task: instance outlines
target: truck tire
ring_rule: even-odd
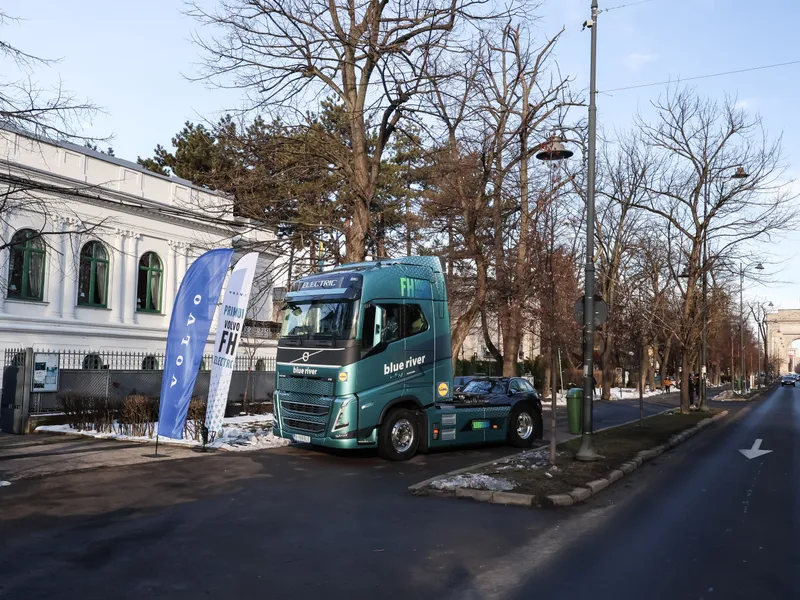
[[[390,411],[381,424],[378,436],[378,448],[379,454],[382,458],[393,461],[406,461],[415,455],[420,443],[420,433],[417,415],[415,411],[399,407]]]
[[[514,405],[509,415],[507,439],[510,446],[520,448],[527,448],[531,447],[535,438],[542,430],[542,421],[541,416],[534,406],[526,402],[521,402]]]

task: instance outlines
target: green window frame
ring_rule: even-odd
[[[137,312],[150,313],[161,313],[161,309],[163,285],[163,269],[160,257],[154,252],[150,251],[143,254],[139,262],[139,267],[137,283]]]
[[[78,305],[92,307],[106,308],[108,304],[108,275],[109,265],[108,254],[103,244],[98,241],[90,241],[83,246],[80,253],[79,268]]]
[[[8,281],[7,286],[7,297],[24,300],[42,301],[45,281],[46,251],[41,237],[37,231],[29,229],[23,229],[16,232],[11,240]]]

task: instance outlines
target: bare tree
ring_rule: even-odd
[[[75,94],[68,91],[60,84],[49,90],[38,85],[34,77],[35,69],[53,66],[56,61],[38,56],[0,39],[0,56],[4,57],[12,67],[12,74],[6,74],[0,81],[0,123],[5,126],[24,131],[28,133],[55,139],[90,140],[96,139],[82,135],[81,129],[85,122],[98,112],[97,107],[88,101],[80,101]],[[6,27],[19,20],[0,10],[0,28]]]
[[[607,145],[600,162],[600,181],[595,225],[597,273],[597,288],[608,307],[608,319],[598,330],[602,370],[602,399],[609,401],[615,363],[614,359],[615,337],[624,320],[619,295],[630,297],[621,288],[621,279],[639,252],[639,231],[644,221],[642,211],[634,208],[633,204],[643,199],[646,193],[645,182],[653,163],[647,148],[635,139],[622,138],[611,151]]]
[[[337,166],[346,178],[351,195],[341,199],[349,203],[349,215],[345,223],[346,261],[364,260],[372,232],[370,211],[375,199],[384,152],[403,115],[413,111],[430,88],[430,65],[448,51],[455,34],[474,20],[498,16],[487,0],[425,0],[417,3],[377,0],[356,3],[351,0],[223,0],[216,11],[208,11],[193,1],[189,13],[222,34],[195,40],[207,54],[201,78],[246,92],[251,110],[305,113],[304,108],[320,97],[332,97],[343,105],[346,115],[345,143],[341,144]]]
[[[780,140],[770,141],[758,118],[749,118],[730,98],[722,103],[700,98],[691,90],[670,91],[664,99],[655,103],[656,117],[652,124],[639,116],[638,125],[642,132],[643,141],[656,156],[657,170],[648,177],[646,183],[647,195],[631,204],[659,217],[674,234],[674,239],[669,239],[685,270],[685,277],[679,277],[679,264],[671,263],[675,282],[682,293],[682,302],[676,333],[681,345],[681,364],[684,380],[688,379],[696,357],[702,322],[699,285],[705,272],[724,269],[730,270],[733,261],[752,249],[752,242],[771,239],[797,220],[794,198],[786,190]],[[689,411],[688,385],[681,387],[681,411]],[[703,243],[708,245],[708,260],[703,260]],[[732,178],[737,172],[747,177]]]

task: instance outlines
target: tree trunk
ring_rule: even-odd
[[[602,355],[602,394],[601,396],[602,400],[609,401],[611,397],[610,391],[612,386],[612,380],[614,372],[612,366],[613,365],[610,341],[610,336],[607,336]]]
[[[412,252],[412,237],[411,230],[410,203],[410,199],[408,195],[406,195],[405,200],[405,218],[406,248],[406,252],[407,256],[411,256]]]
[[[377,212],[377,216],[376,220],[377,222],[375,238],[376,238],[376,253],[378,258],[387,258],[385,234],[385,219],[383,210],[382,209]]]
[[[680,399],[680,410],[681,414],[689,414],[689,393],[691,360],[688,352],[684,350],[681,363],[682,365]]]
[[[315,240],[312,235],[309,244],[309,273],[316,273],[317,269],[317,249]]]
[[[515,377],[517,374],[517,364],[522,333],[522,328],[520,322],[514,322],[514,318],[508,317],[511,325],[503,333],[503,376],[508,377]]]
[[[643,345],[640,355],[639,378],[638,376],[639,381],[638,384],[639,390],[643,392],[647,381],[647,377],[649,368],[649,358],[645,349],[648,346]]]
[[[546,398],[550,396],[551,384],[551,360],[546,360],[544,368],[544,375],[542,391],[542,398]],[[552,353],[550,352],[549,348],[546,348],[543,356],[551,357]]]
[[[481,326],[484,342],[498,365],[503,365],[503,357],[496,345],[492,341],[488,326],[488,321],[486,318],[485,311],[481,311]]]
[[[294,246],[294,242],[290,240],[287,274],[287,281],[286,288],[288,292],[291,288],[293,280],[294,256],[295,251]]]
[[[484,305],[487,289],[486,261],[478,249],[473,255],[475,259],[477,274],[475,288],[475,292],[471,304],[463,314],[459,316],[452,328],[451,333],[451,349],[453,361],[455,361],[462,346],[480,311]],[[477,248],[477,241],[473,235],[472,240],[468,240],[468,244],[474,252]]]
[[[662,386],[668,372],[667,371],[667,364],[670,357],[672,340],[672,336],[669,336],[665,344],[665,348],[663,358],[661,362],[659,372],[662,383]]]
[[[557,377],[558,372],[555,346],[551,345],[550,357],[551,369],[550,368],[552,381],[551,386],[552,391],[551,400],[551,434],[549,460],[551,464],[555,464],[556,459],[557,423],[557,394],[558,384]]]

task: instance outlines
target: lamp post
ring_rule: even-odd
[[[581,445],[575,458],[584,461],[593,461],[599,458],[594,447],[593,430],[593,357],[595,332],[594,321],[594,279],[595,275],[594,258],[595,183],[596,139],[596,68],[598,0],[591,0],[591,17],[583,26],[591,28],[590,79],[588,122],[587,191],[586,202],[586,254],[583,329],[583,362],[584,368]]]
[[[556,415],[557,402],[556,393],[558,382],[557,372],[554,307],[555,303],[555,279],[552,272],[555,237],[555,218],[550,220],[550,246],[548,254],[548,258],[550,273],[550,281],[551,303],[549,324],[551,376],[551,401],[552,405],[551,418],[550,460],[554,463],[556,455],[556,432],[557,428]],[[554,134],[536,155],[537,160],[550,162],[552,166],[551,183],[551,189],[555,189],[555,176],[557,163],[572,156],[573,152],[565,148],[560,139]]]
[[[707,376],[708,347],[707,340],[708,318],[707,291],[707,240],[708,236],[707,219],[709,190],[708,181],[705,186],[703,210],[703,229],[702,267],[703,271],[702,286],[702,299],[701,314],[702,318],[701,341],[701,371],[699,397],[699,410],[704,412],[708,411],[707,400]],[[734,174],[730,176],[730,180],[742,180],[748,178],[749,175],[742,166],[738,166]]]
[[[745,368],[746,368],[744,352],[744,320],[743,297],[744,267],[743,263],[740,263],[740,363],[741,361],[740,370],[740,393],[744,393]],[[759,263],[754,268],[758,270],[764,270],[763,264]]]
[[[765,308],[763,316],[763,326],[764,348],[764,369],[765,385],[769,384],[768,369],[769,360],[768,357],[768,344],[767,317],[768,313]],[[774,306],[772,302],[770,301],[767,306],[768,309],[772,309]]]

